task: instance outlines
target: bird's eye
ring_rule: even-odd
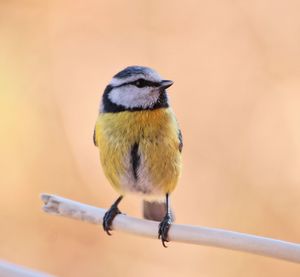
[[[134,85],[140,88],[144,88],[143,87],[147,86],[147,84],[145,80],[144,79],[140,79],[136,81],[135,80]]]

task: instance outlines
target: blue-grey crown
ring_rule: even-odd
[[[115,78],[121,79],[130,77],[134,75],[141,74],[145,74],[145,73],[153,71],[151,68],[142,66],[129,66],[127,67],[121,71],[117,73],[114,77]]]

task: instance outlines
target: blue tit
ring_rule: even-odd
[[[104,91],[94,132],[94,143],[99,148],[101,164],[108,180],[120,195],[106,213],[103,220],[103,229],[110,235],[112,223],[115,216],[121,213],[117,206],[127,193],[139,194],[144,200],[144,218],[153,220],[160,221],[158,235],[164,246],[168,239],[168,232],[173,220],[170,204],[170,195],[176,186],[181,172],[182,135],[173,111],[170,106],[166,89],[173,85],[172,81],[162,79],[158,73],[149,67],[135,66],[129,66],[115,75]],[[165,203],[152,201],[165,197]]]

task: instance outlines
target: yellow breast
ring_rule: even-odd
[[[101,161],[104,172],[110,182],[120,193],[133,192],[139,193],[161,195],[172,191],[176,186],[181,169],[181,157],[179,149],[178,126],[174,114],[170,108],[164,109],[139,111],[133,112],[128,111],[116,113],[101,113],[97,119],[95,131],[95,138],[99,148]],[[139,162],[137,170],[137,178],[134,178],[131,152],[134,144],[138,144],[138,148]]]

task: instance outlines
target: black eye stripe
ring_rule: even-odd
[[[145,87],[159,87],[160,85],[161,84],[157,82],[153,82],[148,80],[143,79],[139,79],[131,82],[124,83],[117,86],[114,86],[114,88],[116,88],[129,85],[133,85],[140,88]]]

